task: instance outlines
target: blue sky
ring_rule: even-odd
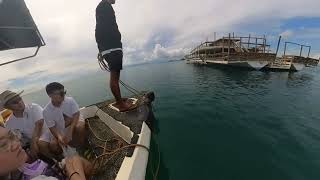
[[[195,1],[181,0],[141,0],[137,1],[127,0],[118,0],[114,6],[124,46],[124,61],[125,65],[154,62],[164,60],[181,58],[195,46],[203,41],[213,39],[213,35],[216,31],[218,36],[227,35],[228,31],[243,35],[266,35],[269,43],[275,48],[279,34],[283,36],[283,41],[289,41],[312,45],[312,56],[320,58],[320,10],[320,1],[316,0],[263,0],[259,1],[253,0],[236,1],[232,0],[199,0]],[[1,67],[0,82],[0,90],[9,89],[31,89],[35,87],[43,86],[50,81],[59,81],[95,71],[99,69],[96,58],[97,50],[94,34],[95,24],[95,9],[100,0],[81,1],[77,0],[40,0],[25,0],[46,42],[47,46],[42,48],[37,57],[29,61]],[[0,52],[0,61],[22,56],[31,53],[31,49]]]
[[[240,24],[235,25],[235,29],[242,33],[240,34],[251,33],[255,33],[261,35],[266,34],[273,49],[276,49],[278,37],[282,34],[282,43],[280,47],[282,51],[284,44],[284,42],[288,41],[312,46],[311,51],[311,56],[318,58],[320,57],[320,35],[319,37],[320,29],[320,17],[294,17],[287,19],[275,19],[267,23],[263,21],[261,22],[251,22]],[[299,47],[291,45],[287,47],[295,53]],[[305,49],[305,53],[307,54],[307,49]]]

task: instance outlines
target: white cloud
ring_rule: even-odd
[[[160,45],[162,44],[156,44],[154,49],[152,55],[151,54],[152,59],[166,59],[175,58],[179,58],[183,57],[186,53],[188,53],[190,49],[182,49],[184,48],[174,49],[166,48],[162,46]]]
[[[137,1],[127,0],[119,0],[114,7],[120,30],[122,34],[124,47],[124,64],[136,64],[164,58],[177,58],[182,57],[186,51],[207,38],[213,38],[213,31],[220,32],[236,31],[238,26],[253,23],[259,23],[278,31],[282,20],[294,17],[320,17],[319,9],[320,1],[316,0],[284,0],[280,1],[276,0],[261,1],[251,0],[236,1],[232,0],[199,0],[195,1],[177,0],[141,0]],[[40,0],[26,0],[27,5],[48,46],[42,48],[37,58],[28,62],[2,67],[0,77],[1,88],[12,86],[5,80],[23,77],[34,72],[43,71],[43,77],[53,74],[66,74],[77,70],[98,68],[96,59],[97,49],[94,35],[95,31],[95,9],[100,0],[81,1],[77,0]],[[290,30],[282,32],[284,35],[291,36],[296,33]]]
[[[286,39],[287,39],[293,36],[294,34],[295,33],[291,30],[287,30],[285,31],[281,33],[280,32],[280,36],[281,36]]]

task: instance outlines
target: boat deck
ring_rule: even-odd
[[[107,152],[111,152],[119,148],[129,144],[127,143],[116,134],[105,124],[97,117],[87,119],[87,124],[93,129],[89,131],[88,137],[92,150],[95,152],[90,155],[87,155],[87,158],[92,162],[95,157],[100,155],[104,153],[104,149],[105,147]],[[116,179],[116,177],[119,171],[123,161],[126,156],[130,153],[128,148],[122,151],[113,155],[108,156],[107,155],[103,161],[103,166],[99,164],[99,172],[91,179],[98,180],[112,180]],[[98,139],[99,138],[104,139],[107,143]]]
[[[90,106],[95,106],[110,116],[115,120],[119,122],[130,130],[132,134],[131,142],[126,141],[116,133],[102,120],[97,116],[91,117],[86,119],[86,124],[88,131],[89,129],[88,138],[89,146],[83,151],[82,155],[87,159],[92,162],[98,157],[103,154],[108,153],[112,153],[106,156],[95,163],[99,167],[97,172],[92,179],[97,180],[109,180],[120,179],[117,176],[126,157],[132,157],[134,153],[136,147],[132,147],[120,149],[131,144],[138,144],[139,136],[142,130],[144,122],[151,125],[151,121],[153,121],[154,117],[150,105],[144,102],[144,97],[133,97],[138,99],[137,104],[139,106],[135,109],[128,112],[119,112],[113,109],[109,105],[115,100],[109,100]],[[114,151],[118,151],[117,153],[113,154]],[[122,149],[119,151],[117,150]]]

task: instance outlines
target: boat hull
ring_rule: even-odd
[[[266,66],[267,66],[269,62],[267,61],[226,61],[222,59],[216,60],[207,60],[193,59],[190,59],[186,60],[187,65],[188,64],[192,64],[209,65],[219,65],[226,66],[243,68],[255,70],[260,70]]]
[[[292,66],[293,69],[297,71],[301,71],[305,66],[304,64],[300,63],[293,63]]]

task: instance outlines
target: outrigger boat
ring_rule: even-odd
[[[154,118],[152,107],[152,103],[155,97],[153,92],[140,93],[136,92],[134,96],[129,97],[135,106],[135,108],[127,112],[121,112],[113,106],[113,100],[103,101],[89,106],[83,107],[80,111],[81,115],[86,119],[86,126],[89,132],[88,142],[88,146],[82,149],[82,154],[86,158],[93,162],[97,172],[91,179],[105,179],[134,180],[140,180],[145,179],[150,148],[150,144],[152,132],[152,125]],[[28,59],[36,56],[40,48],[46,45],[24,1],[25,0],[3,0],[0,4],[0,51],[21,48],[36,48],[35,53],[29,56],[0,63],[3,68],[8,64]]]

